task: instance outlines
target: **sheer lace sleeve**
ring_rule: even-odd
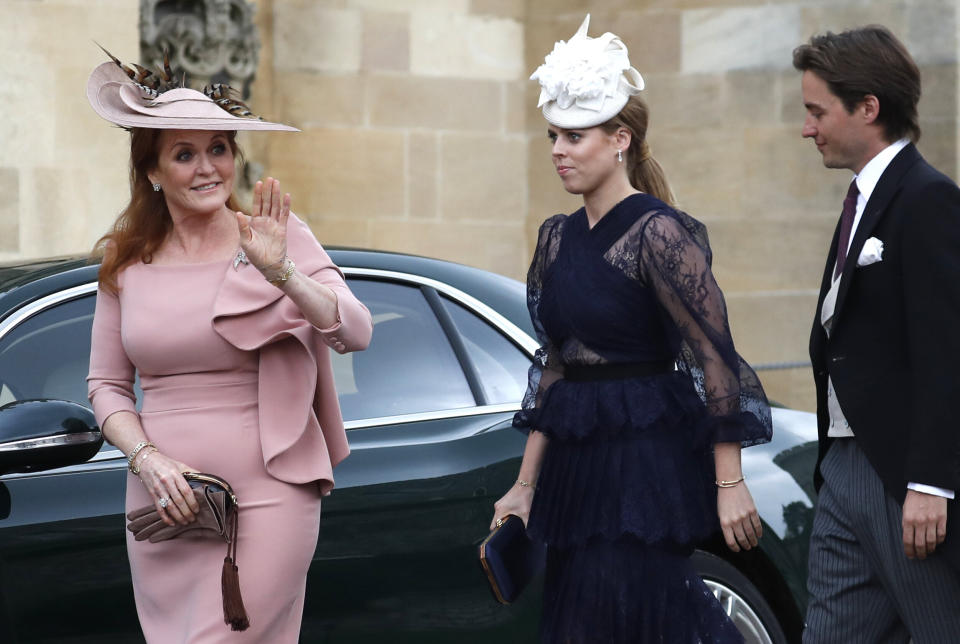
[[[533,362],[528,372],[528,385],[522,401],[521,410],[515,416],[513,422],[514,426],[523,430],[535,429],[537,411],[544,391],[563,374],[558,350],[548,338],[538,313],[545,273],[556,257],[562,231],[567,216],[561,214],[552,217],[544,222],[539,229],[538,240],[527,278],[527,305],[536,334],[541,345],[535,354]]]
[[[770,409],[758,377],[746,362],[736,353],[730,333],[724,299],[711,271],[712,258],[705,226],[681,212],[656,211],[647,215],[640,250],[640,270],[642,279],[653,290],[669,318],[677,327],[682,337],[678,368],[691,377],[706,407],[707,417],[697,432],[698,439],[706,443],[740,442],[744,447],[769,441],[772,434]]]

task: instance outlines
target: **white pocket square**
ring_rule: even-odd
[[[875,237],[871,237],[865,241],[857,261],[857,267],[864,267],[882,261],[882,256],[884,248],[883,242],[879,239]]]

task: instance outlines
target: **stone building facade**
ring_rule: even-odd
[[[572,212],[580,200],[563,192],[551,164],[543,119],[535,108],[537,89],[527,78],[556,40],[570,38],[586,12],[592,13],[591,35],[613,30],[628,44],[632,61],[648,81],[645,96],[651,107],[650,145],[669,176],[682,207],[708,225],[715,254],[715,273],[727,296],[734,337],[741,353],[755,365],[803,363],[819,278],[850,173],[824,170],[814,146],[799,136],[803,116],[798,75],[791,67],[791,50],[814,33],[872,23],[885,24],[906,43],[923,70],[921,153],[948,175],[958,178],[960,50],[960,8],[951,0],[259,0],[195,0],[204,5],[251,4],[260,45],[255,80],[248,86],[254,111],[301,128],[303,133],[244,134],[241,138],[253,171],[278,177],[293,196],[294,210],[308,221],[323,244],[380,248],[442,257],[523,278],[540,221],[557,212]],[[143,5],[178,5],[157,0],[2,0],[6,18],[0,26],[0,112],[0,261],[86,251],[106,229],[127,198],[126,136],[99,119],[87,106],[83,92],[87,74],[103,57],[94,39],[125,60],[138,59]],[[760,371],[771,398],[805,410],[814,406],[808,366]]]

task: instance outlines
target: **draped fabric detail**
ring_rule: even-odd
[[[297,305],[271,284],[252,265],[241,265],[238,270],[228,269],[214,306],[214,329],[222,337],[241,350],[260,350],[259,372],[260,434],[265,467],[272,476],[290,483],[317,481],[324,494],[334,486],[333,468],[350,453],[334,383],[328,347],[322,337],[333,334],[351,350],[362,350],[368,343],[373,329],[369,311],[355,298],[346,285],[342,274],[303,222],[291,214],[288,223],[288,255],[296,263],[298,271],[335,291],[338,299],[339,322],[327,329],[317,329],[304,318]]]

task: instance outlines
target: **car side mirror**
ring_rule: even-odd
[[[0,407],[0,475],[16,472],[35,472],[84,462],[96,454],[103,443],[102,434],[90,409],[77,403],[63,400],[40,399],[13,402]]]

